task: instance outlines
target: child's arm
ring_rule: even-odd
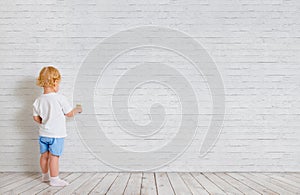
[[[70,117],[72,117],[76,115],[77,114],[82,112],[82,110],[81,106],[76,106],[72,111],[66,114],[65,115],[65,116]]]
[[[40,124],[42,124],[42,118],[39,116],[33,116],[34,121]]]

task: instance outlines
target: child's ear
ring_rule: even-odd
[[[60,80],[55,80],[54,86],[58,86],[60,82]]]

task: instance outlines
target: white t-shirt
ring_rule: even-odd
[[[72,111],[72,108],[68,102],[65,96],[59,94],[52,92],[54,93],[43,94],[39,97],[37,98],[33,104],[33,116],[40,116],[42,119],[42,124],[39,124],[39,135],[41,136],[55,138],[60,138],[65,137],[67,136],[66,129],[66,119],[65,114],[66,114]]]

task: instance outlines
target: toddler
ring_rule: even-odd
[[[40,165],[42,173],[42,182],[50,181],[50,186],[65,186],[69,184],[67,182],[59,178],[59,158],[63,152],[64,144],[64,138],[67,136],[66,131],[66,121],[65,116],[72,117],[78,113],[82,112],[81,107],[72,108],[65,97],[57,93],[59,89],[59,85],[61,80],[61,76],[59,72],[55,67],[49,66],[42,69],[37,80],[37,85],[44,88],[44,92],[41,96],[37,98],[33,104],[33,118],[39,125],[39,143],[41,156],[40,157]],[[50,176],[49,178],[48,169],[50,170]]]

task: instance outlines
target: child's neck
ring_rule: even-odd
[[[51,87],[44,87],[44,94],[52,93],[55,92],[53,93],[57,92]]]

